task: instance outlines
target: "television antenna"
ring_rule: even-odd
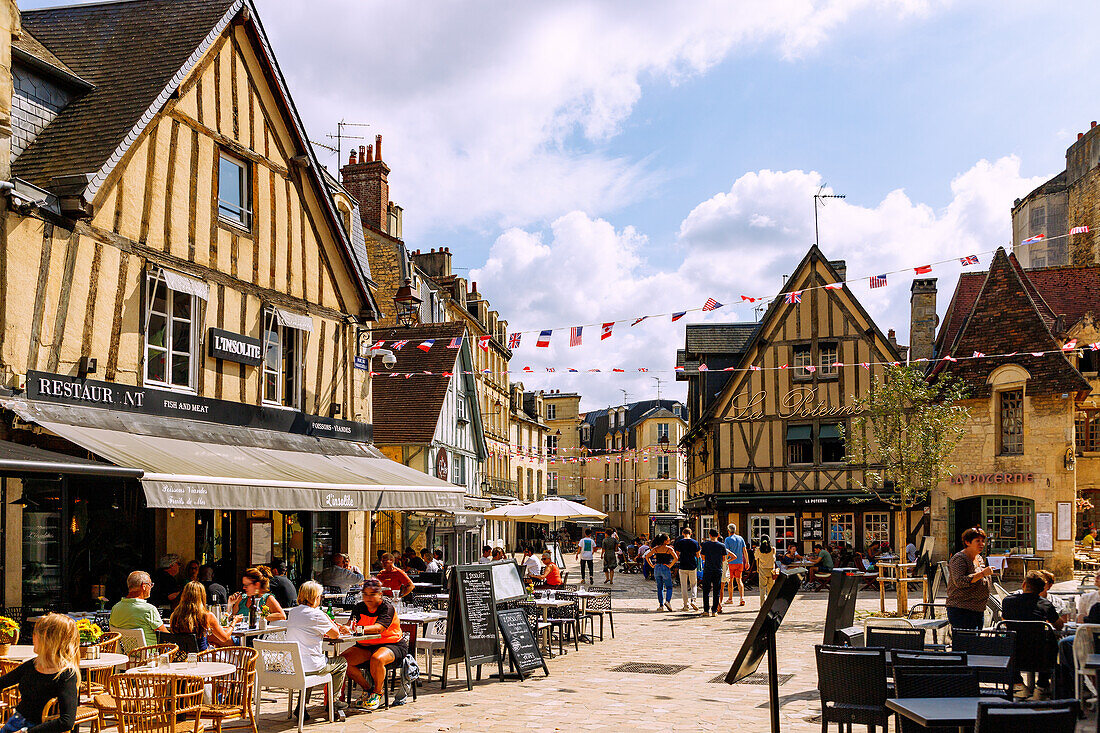
[[[362,136],[343,134],[344,127],[370,127],[369,123],[349,123],[342,120],[337,123],[337,132],[335,135],[327,134],[327,137],[337,141],[336,153],[338,158],[338,166],[342,164],[342,143],[344,139],[368,139]]]
[[[823,183],[816,194],[813,195],[814,203],[815,241],[815,246],[819,246],[818,217],[818,206],[825,206],[825,200],[830,199],[845,199],[846,195],[830,194],[821,193],[825,190],[827,183]]]

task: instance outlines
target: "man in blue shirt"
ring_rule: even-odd
[[[733,603],[733,584],[736,582],[739,593],[739,605],[744,606],[744,584],[742,578],[743,571],[748,565],[747,547],[744,538],[737,534],[737,526],[731,522],[728,526],[729,534],[724,541],[728,554],[729,580],[727,584],[727,603]]]
[[[728,552],[721,539],[720,533],[715,529],[709,529],[709,539],[702,542],[700,551],[704,561],[704,570],[702,579],[703,615],[714,616],[721,612],[722,582],[723,568],[726,564]]]
[[[685,527],[681,531],[681,537],[674,542],[673,547],[678,554],[679,574],[683,604],[682,610],[687,611],[690,603],[691,609],[696,610],[700,609],[696,602],[697,595],[699,543],[691,537],[691,528]]]

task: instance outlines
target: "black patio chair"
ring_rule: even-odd
[[[579,607],[577,599],[574,597],[570,599],[564,597],[560,600],[571,600],[570,605],[554,606],[547,609],[547,620],[553,629],[558,634],[559,654],[563,652],[563,642],[571,636],[576,650],[579,650],[579,637],[580,633],[579,624]]]
[[[1058,635],[1053,626],[1045,621],[1031,621],[1003,620],[997,625],[997,629],[1007,629],[1016,632],[1015,666],[1017,671],[1030,673],[1027,687],[1029,695],[1033,693],[1040,674],[1048,674],[1052,685],[1055,681],[1057,669]]]
[[[895,667],[901,666],[908,667],[967,667],[967,654],[963,652],[919,651],[891,650],[890,654],[891,664]]]
[[[1010,658],[1008,666],[1005,670],[979,670],[979,678],[981,682],[996,685],[1002,688],[997,690],[995,694],[1011,696],[1016,674],[1015,662],[1016,646],[1016,632],[1004,629],[959,629],[952,632],[952,650],[975,655],[1002,656]]]
[[[852,725],[867,725],[869,733],[873,733],[880,726],[887,733],[890,714],[887,708],[886,654],[885,649],[861,648],[815,645],[815,651],[821,707],[822,732],[827,733],[830,722],[838,724],[841,730]]]
[[[181,634],[157,631],[156,633],[158,644],[173,644],[177,646],[177,650],[170,660],[173,662],[181,662],[186,660],[188,654],[197,654],[199,650],[198,645],[198,637],[194,634]]]
[[[613,613],[611,595],[608,593],[588,598],[585,612],[592,619],[599,618],[600,622],[600,630],[599,637],[602,642],[604,638],[604,616],[606,615],[609,625],[611,638],[614,639],[614,630]]]
[[[865,643],[867,647],[873,647],[882,648],[888,651],[898,650],[911,651],[925,651],[925,629],[887,626],[867,626]]]
[[[894,666],[896,698],[948,697],[975,697],[979,695],[979,679],[977,670],[957,665],[951,666]],[[927,729],[917,723],[897,715],[896,730],[902,733],[923,733]]]
[[[1034,702],[1022,702],[992,701],[979,703],[976,724],[973,733],[1074,733],[1077,725],[1079,702],[1075,699]]]

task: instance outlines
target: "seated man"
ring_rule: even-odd
[[[1044,621],[1051,624],[1056,629],[1061,629],[1064,621],[1051,602],[1041,596],[1046,586],[1045,579],[1039,571],[1029,571],[1025,576],[1021,591],[1007,596],[1002,600],[1002,619],[1006,621]],[[1048,688],[1050,680],[1043,674],[1036,679],[1037,687]],[[1022,690],[1022,679],[1017,679],[1017,691]]]
[[[437,573],[442,571],[442,562],[436,558],[430,550],[426,548],[420,552],[422,562],[424,563],[426,572]]]
[[[834,562],[832,554],[824,547],[816,542],[813,546],[816,556],[812,566],[813,570],[817,573],[824,574],[832,573]]]
[[[207,605],[227,605],[229,596],[227,589],[222,585],[214,580],[214,568],[209,565],[204,565],[200,567],[199,576],[199,582],[202,583],[207,590]]]
[[[332,557],[332,565],[324,569],[317,577],[317,581],[326,587],[337,588],[345,592],[355,585],[362,583],[364,579],[363,573],[356,567],[350,565],[348,556],[340,553],[335,553]]]
[[[394,597],[403,597],[411,594],[414,588],[413,583],[407,574],[399,568],[395,567],[394,556],[386,552],[382,557],[382,569],[375,574],[375,578],[380,582],[383,587],[391,590]]]
[[[373,578],[365,581],[363,589],[363,600],[353,609],[349,625],[366,634],[377,634],[379,638],[359,642],[341,655],[347,660],[347,675],[369,693],[360,702],[360,706],[372,711],[381,706],[387,665],[405,658],[409,653],[408,642],[402,633],[398,616],[391,601],[383,597],[381,583]],[[369,668],[371,680],[366,679],[361,667]]]
[[[540,581],[547,586],[552,588],[563,585],[562,577],[559,569],[553,561],[550,552],[544,552],[542,556],[543,572],[532,577]]]
[[[157,641],[156,632],[168,632],[168,629],[162,620],[158,609],[147,601],[153,588],[153,583],[148,573],[141,571],[133,571],[127,578],[128,595],[113,606],[110,616],[110,627],[116,629],[139,629],[143,632],[146,646],[155,645]]]
[[[537,578],[542,572],[542,564],[538,558],[534,555],[532,550],[529,546],[525,546],[523,554],[523,559],[521,564],[524,568],[526,578]]]
[[[406,571],[407,570],[418,572],[424,572],[427,568],[427,563],[415,552],[413,548],[407,547],[404,555]]]
[[[1081,548],[1087,551],[1091,551],[1095,548],[1096,540],[1096,529],[1091,527],[1090,526],[1081,542]]]

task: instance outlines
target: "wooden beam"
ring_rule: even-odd
[[[289,174],[286,167],[272,160],[265,155],[256,152],[244,146],[238,142],[202,124],[178,109],[172,109],[168,116],[196,132],[211,138],[220,146],[226,148],[234,155],[266,167],[285,177]]]

